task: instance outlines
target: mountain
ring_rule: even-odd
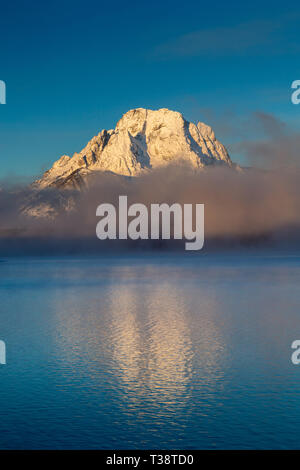
[[[79,188],[84,186],[88,175],[97,171],[108,172],[126,176],[137,176],[151,169],[179,160],[183,160],[190,163],[194,168],[200,168],[209,165],[221,165],[234,166],[225,147],[217,140],[211,127],[201,122],[196,125],[185,120],[181,113],[167,109],[151,110],[139,108],[128,111],[119,121],[114,130],[103,130],[89,142],[80,153],[75,153],[72,158],[65,155],[55,162],[51,169],[44,173],[41,179],[35,182],[33,186],[37,189],[41,189],[49,187],[66,188]]]

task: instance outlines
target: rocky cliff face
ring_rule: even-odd
[[[211,128],[205,124],[200,122],[196,125],[185,120],[181,113],[165,109],[161,109],[156,111],[139,108],[127,112],[117,124],[114,130],[103,130],[89,142],[80,153],[75,153],[72,158],[65,155],[55,162],[52,168],[45,173],[41,179],[35,182],[35,188],[40,189],[54,186],[60,188],[80,188],[86,180],[88,175],[96,171],[107,171],[126,176],[137,176],[142,173],[156,167],[180,160],[184,160],[194,167],[199,168],[214,164],[232,166],[231,160],[225,148],[216,138]]]

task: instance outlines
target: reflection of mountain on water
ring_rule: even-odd
[[[157,270],[150,266],[132,266],[111,266],[106,268],[106,278],[98,281],[98,294],[95,293],[97,281],[91,291],[88,286],[86,293],[74,302],[72,292],[61,299],[55,308],[57,320],[56,329],[57,353],[64,368],[68,364],[79,373],[89,377],[96,387],[100,375],[102,380],[109,380],[110,376],[117,377],[120,396],[130,403],[160,403],[160,406],[188,406],[193,386],[193,370],[200,370],[206,379],[205,387],[214,388],[222,376],[219,358],[225,348],[218,329],[214,322],[214,300],[208,296],[200,289],[202,300],[200,305],[195,302],[195,298],[186,296],[185,289],[175,282],[173,269],[165,268],[159,277],[173,276],[173,282],[157,279]],[[202,349],[202,356],[195,358],[193,353],[198,346]],[[105,361],[105,371],[98,369],[97,365]],[[200,317],[201,325],[195,326],[195,316]]]
[[[298,433],[300,388],[297,368],[290,362],[289,347],[299,324],[299,286],[300,278],[299,255],[265,255],[199,257],[150,255],[122,258],[29,258],[9,259],[0,270],[2,335],[10,346],[11,361],[9,367],[3,369],[1,388],[3,415],[0,425],[2,446],[17,447],[21,436],[24,448],[145,448],[187,449],[238,448],[279,448],[283,441],[286,448],[299,448]],[[24,433],[25,422],[31,432]]]

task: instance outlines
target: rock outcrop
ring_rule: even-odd
[[[226,149],[216,138],[212,128],[201,122],[196,125],[185,120],[181,113],[166,109],[152,110],[139,108],[126,112],[113,130],[103,130],[89,142],[80,153],[75,153],[72,158],[65,155],[55,162],[52,168],[45,173],[41,179],[35,182],[34,186],[38,189],[54,186],[58,188],[80,188],[84,183],[88,175],[96,171],[104,171],[126,176],[136,176],[159,166],[182,160],[187,162],[197,169],[209,165],[233,165]]]

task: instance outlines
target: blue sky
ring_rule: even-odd
[[[157,108],[166,107],[180,111],[188,120],[208,122],[214,128],[219,138],[231,151],[233,159],[242,162],[244,157],[235,151],[234,141],[239,139],[238,128],[254,112],[259,111],[272,114],[297,128],[300,115],[300,107],[291,104],[291,82],[300,78],[299,62],[300,52],[300,7],[294,2],[254,0],[248,4],[238,1],[223,1],[209,2],[200,0],[126,1],[55,1],[50,2],[26,1],[2,2],[0,14],[0,80],[5,80],[7,87],[7,105],[0,105],[0,177],[34,177],[46,169],[63,154],[71,155],[82,148],[90,138],[104,128],[113,128],[123,113],[135,107]]]

